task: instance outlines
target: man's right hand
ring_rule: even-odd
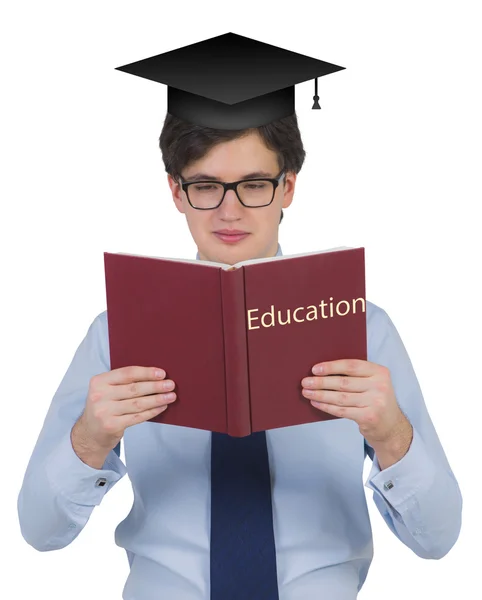
[[[89,390],[84,411],[72,430],[71,436],[73,448],[82,460],[95,468],[102,468],[108,454],[122,438],[126,427],[146,421],[166,410],[169,404],[176,400],[174,381],[165,379],[166,375],[164,370],[151,367],[127,366],[93,376],[89,383]],[[155,371],[161,370],[161,377],[157,377]]]

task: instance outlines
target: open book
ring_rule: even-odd
[[[347,358],[367,359],[366,334],[364,248],[339,247],[309,253],[252,259],[229,265],[208,261],[143,256],[133,254],[104,252],[107,310],[111,370],[130,365],[161,367],[175,383],[176,401],[151,421],[243,436],[258,431],[336,418],[313,407],[302,394],[301,379],[312,374],[311,368],[319,362]]]

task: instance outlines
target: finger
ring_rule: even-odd
[[[309,389],[322,389],[347,392],[363,392],[369,390],[369,378],[363,377],[356,377],[341,375],[330,375],[332,376],[316,377],[307,377],[302,380],[302,387]]]
[[[152,395],[127,399],[120,402],[116,402],[114,406],[115,414],[119,416],[136,413],[141,413],[145,411],[158,409],[164,405],[168,405],[175,401],[177,397],[176,392],[171,392],[167,393],[155,394]]]
[[[311,400],[311,404],[316,408],[322,411],[335,416],[342,418],[346,418],[352,420],[356,422],[360,419],[360,409],[344,406],[339,406],[331,404],[325,403],[319,403]]]
[[[320,375],[344,374],[344,375],[365,377],[368,376],[373,375],[376,369],[376,364],[368,361],[357,359],[341,359],[337,360],[319,363],[313,367],[312,372],[315,374]],[[322,366],[322,372],[317,374],[317,366]]]
[[[163,405],[165,406],[160,406],[141,412],[132,413],[124,415],[120,418],[120,422],[123,429],[125,429],[130,426],[141,423],[153,418],[158,415],[163,413],[167,409],[169,405]]]
[[[354,393],[342,392],[327,390],[308,390],[303,387],[302,394],[308,399],[337,406],[362,408],[367,406],[367,398],[365,393]]]
[[[109,372],[108,383],[111,385],[127,384],[135,382],[148,381],[158,381],[163,379],[167,376],[165,370],[161,368],[136,366],[128,366],[114,369]],[[156,375],[157,370],[161,372],[161,376],[160,377]]]
[[[175,390],[175,382],[169,379],[161,379],[157,381],[146,381],[134,382],[124,385],[120,385],[110,386],[109,391],[111,399],[117,400],[124,402],[133,398],[138,397],[151,396],[157,394],[164,394]]]

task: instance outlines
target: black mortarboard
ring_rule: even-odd
[[[295,112],[295,84],[315,78],[315,102],[312,108],[319,108],[317,90],[317,78],[344,69],[345,68],[230,32],[225,34],[125,65],[116,69],[168,85],[168,101],[167,112],[191,123],[213,128],[228,129],[242,129],[264,125],[276,119],[291,115]]]

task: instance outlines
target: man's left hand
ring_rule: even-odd
[[[313,406],[333,415],[353,420],[359,425],[360,432],[372,446],[387,442],[394,438],[401,429],[410,425],[397,403],[388,368],[372,362],[356,359],[342,359],[316,364],[312,370],[314,376],[302,380],[302,394],[311,401]],[[322,372],[318,376],[317,367],[322,367]],[[313,392],[309,396],[308,391]]]

